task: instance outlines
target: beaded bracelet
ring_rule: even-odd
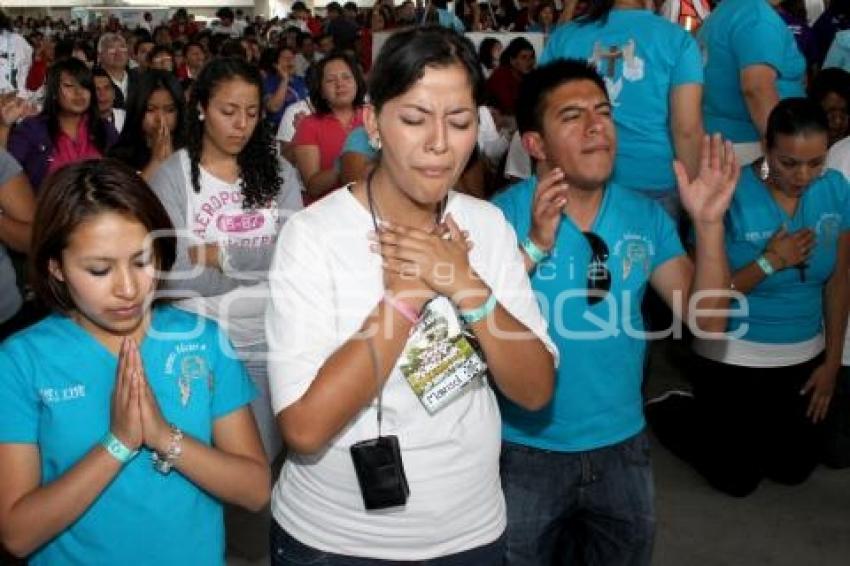
[[[183,432],[172,424],[171,427],[171,438],[166,453],[162,455],[156,453],[156,451],[152,451],[151,456],[154,468],[161,474],[166,475],[169,473],[176,462],[182,454],[182,446]]]

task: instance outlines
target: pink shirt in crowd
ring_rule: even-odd
[[[75,140],[73,139],[64,132],[60,130],[55,141],[54,149],[51,161],[48,168],[48,175],[66,165],[87,159],[103,157],[101,153],[94,144],[89,135],[88,116],[83,116],[79,123]]]

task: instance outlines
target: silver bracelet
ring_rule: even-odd
[[[183,432],[171,423],[171,438],[167,450],[165,454],[159,454],[155,451],[152,451],[152,459],[154,468],[161,474],[166,475],[170,472],[176,462],[182,454],[182,446]]]

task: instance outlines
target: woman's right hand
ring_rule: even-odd
[[[131,362],[132,351],[128,339],[124,339],[121,346],[116,377],[116,381],[112,396],[110,418],[110,432],[130,450],[136,450],[141,446],[143,439],[140,400],[140,376],[135,374],[134,366]]]
[[[373,253],[382,254],[384,286],[387,293],[409,303],[419,310],[436,295],[436,292],[427,285],[414,266],[403,267],[400,263],[383,256],[384,249],[381,244],[379,234],[370,233],[369,238],[371,242],[370,246]]]
[[[776,269],[782,269],[799,265],[807,261],[816,244],[815,232],[809,228],[804,228],[792,233],[788,233],[783,225],[770,240],[767,245],[765,251],[766,254],[773,254],[780,264]]]

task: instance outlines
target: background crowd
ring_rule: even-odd
[[[186,422],[188,457],[179,461],[183,431],[160,422],[157,383],[137,385],[129,368],[154,354],[93,324],[85,328],[115,354],[124,402],[142,407],[136,433],[128,409],[115,411],[111,431],[137,437],[133,447],[180,469],[211,498],[256,511],[268,501],[248,481],[268,482],[260,468],[290,452],[272,499],[272,547],[315,558],[320,551],[387,559],[424,558],[436,546],[378,518],[354,535],[361,495],[333,486],[348,450],[383,413],[373,405],[372,374],[387,382],[389,420],[403,423],[402,443],[429,446],[429,454],[466,481],[468,469],[454,461],[452,428],[503,423],[503,437],[462,436],[493,484],[456,492],[456,506],[465,497],[488,516],[457,515],[440,532],[464,523],[468,537],[448,538],[439,552],[473,563],[544,563],[570,510],[552,508],[552,524],[531,524],[518,508],[538,495],[522,484],[529,460],[556,469],[548,454],[570,454],[610,472],[607,448],[642,468],[640,480],[609,474],[627,493],[629,530],[622,545],[592,542],[609,536],[591,525],[572,551],[597,564],[625,555],[648,564],[654,527],[645,424],[721,492],[745,497],[763,480],[802,483],[819,463],[850,466],[850,372],[844,351],[848,304],[850,132],[850,1],[702,0],[526,0],[427,2],[382,0],[369,8],[332,2],[319,12],[295,1],[285,18],[264,18],[221,7],[210,24],[179,8],[164,22],[146,13],[134,29],[112,16],[87,22],[11,17],[0,11],[0,341],[37,324],[65,332],[54,311],[85,312],[86,295],[40,288],[39,278],[77,286],[60,265],[78,252],[80,232],[144,235],[169,226],[184,234],[152,262],[187,276],[148,284],[176,299],[150,316],[183,329],[186,311],[219,323],[241,364],[219,363],[230,402],[212,397],[202,425]],[[534,305],[530,293],[555,294],[545,269],[566,250],[580,249],[589,267],[575,285],[613,295],[635,292],[645,309],[627,324],[661,329],[668,316],[687,317],[671,297],[706,289],[732,289],[749,299],[749,316],[719,323],[729,331],[750,328],[733,341],[694,340],[694,392],[670,392],[644,406],[645,343],[630,336],[605,337],[588,346],[555,334],[560,313]],[[397,367],[374,361],[374,349],[393,361],[404,353],[402,341],[365,346],[353,335],[365,318],[378,324],[394,311],[415,326],[432,303],[392,299],[412,291],[450,297],[490,367],[492,379],[439,416],[433,439],[416,436],[430,421],[400,397],[408,389]],[[57,511],[50,524],[20,535],[28,505],[17,510],[0,494],[9,523],[0,529],[13,552],[53,564],[76,551],[64,525],[78,515],[102,529],[105,521],[86,516],[87,503]],[[427,279],[410,290],[392,268],[411,239],[431,254],[482,275],[454,286]],[[422,141],[426,156],[449,154],[441,165],[411,165],[416,174],[452,181],[438,191],[403,180],[423,128],[438,115],[447,120],[436,141]],[[0,367],[10,367],[48,346],[11,337]],[[384,266],[355,241],[333,241],[336,229],[370,229]],[[518,345],[491,334],[479,323],[488,315],[531,336]],[[32,432],[0,420],[0,445],[32,442]],[[68,454],[47,477],[73,491]],[[411,481],[424,491],[446,489],[446,480],[412,472]],[[411,524],[427,527],[429,506],[416,499],[408,507]],[[412,540],[406,551],[381,541],[387,528]],[[185,407],[195,392],[185,367],[178,398]],[[622,267],[602,268],[601,288],[589,271],[616,256]],[[208,328],[193,348],[212,348],[218,331]],[[517,384],[518,364],[535,375],[527,391]],[[503,440],[501,478],[508,504],[500,507],[498,440]],[[113,434],[122,466],[134,457]],[[453,298],[469,291],[484,293],[485,303]],[[290,336],[294,327],[312,336],[308,346]],[[497,277],[496,266],[507,266],[512,284]],[[209,536],[223,538],[219,523],[209,522]],[[126,183],[128,201],[112,193]],[[208,513],[206,499],[189,510]],[[596,376],[624,375],[602,385]],[[116,215],[127,223],[109,232]],[[320,232],[336,247],[317,243]]]

